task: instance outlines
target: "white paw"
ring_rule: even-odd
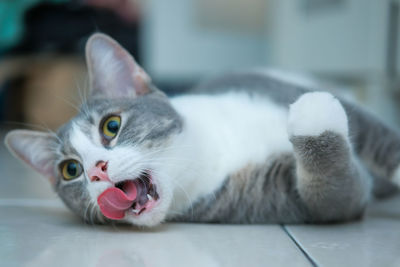
[[[346,114],[340,102],[332,95],[326,92],[311,92],[303,95],[294,103],[290,106],[288,122],[288,132],[289,136],[317,136],[326,131],[332,131],[340,134],[347,138],[348,134],[348,122]]]

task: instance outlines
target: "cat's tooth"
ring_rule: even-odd
[[[139,210],[135,209],[132,209],[133,212],[137,214],[139,213]]]
[[[149,200],[153,200],[153,197],[149,194],[146,195]]]

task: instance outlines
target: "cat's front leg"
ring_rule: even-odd
[[[346,114],[340,102],[329,93],[321,92],[313,92],[302,95],[295,103],[290,106],[288,125],[288,133],[293,146],[296,160],[297,188],[300,196],[309,210],[311,217],[311,221],[318,222],[347,220],[356,218],[362,214],[370,195],[371,183],[370,177],[364,173],[353,153],[348,135],[348,122]]]

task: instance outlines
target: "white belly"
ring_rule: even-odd
[[[220,187],[228,175],[237,171],[249,164],[263,164],[270,155],[292,151],[287,132],[287,109],[272,102],[265,98],[251,97],[244,93],[235,92],[218,95],[192,95],[176,97],[171,100],[173,105],[184,120],[184,129],[182,133],[174,142],[174,146],[179,147],[176,151],[176,157],[182,159],[180,166],[169,170],[177,184],[174,193],[174,199],[171,209],[176,212],[180,212],[188,208],[192,202],[213,192]]]

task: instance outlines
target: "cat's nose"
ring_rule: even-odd
[[[108,162],[100,161],[98,161],[95,166],[90,169],[88,173],[88,176],[91,181],[92,182],[103,181],[107,181],[111,182],[107,173]]]

